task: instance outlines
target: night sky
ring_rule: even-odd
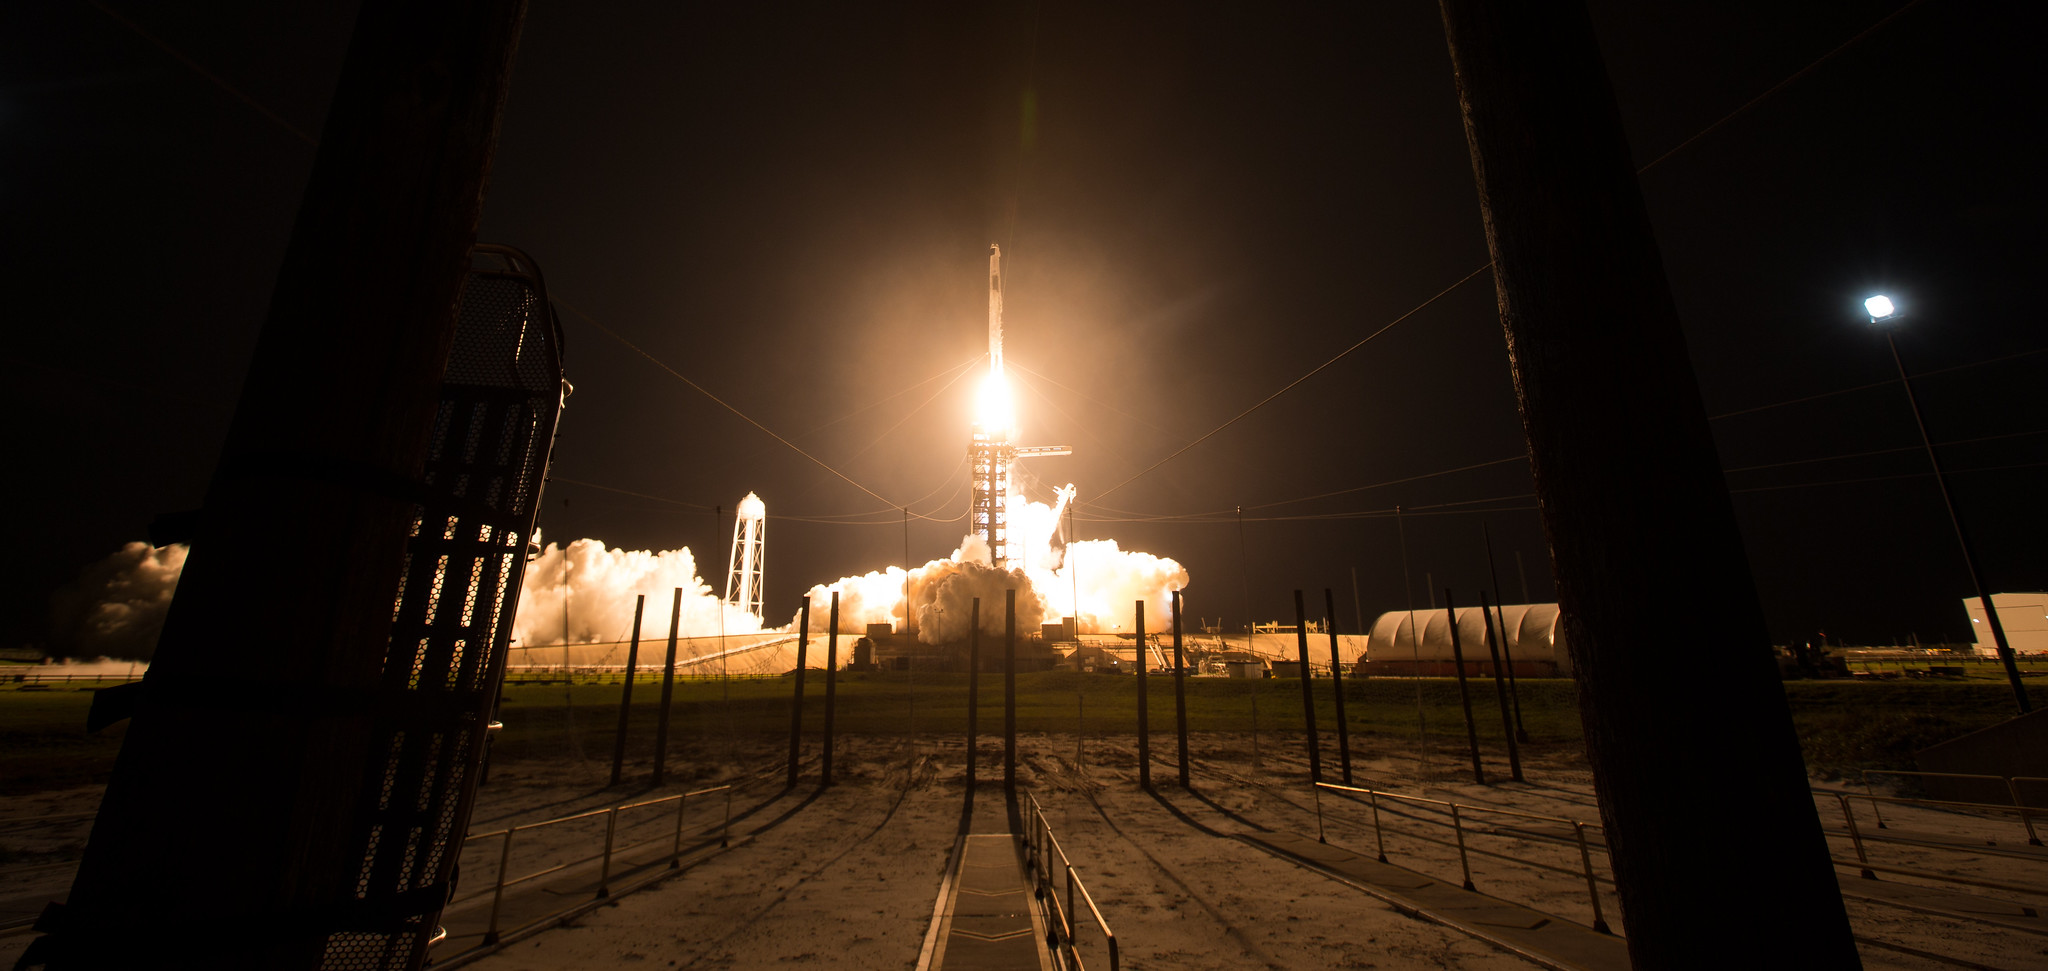
[[[1520,601],[1519,551],[1534,600],[1553,596],[1490,279],[1484,273],[1433,300],[1488,259],[1442,29],[1435,4],[815,4],[568,4],[532,0],[485,205],[481,239],[520,246],[538,260],[561,307],[573,384],[541,521],[549,539],[595,537],[622,548],[693,547],[721,579],[735,501],[752,489],[768,503],[768,614],[785,618],[809,585],[903,561],[905,506],[914,561],[947,555],[963,534],[971,365],[985,349],[985,252],[1001,242],[1023,444],[1073,445],[1075,456],[1026,462],[1023,481],[1080,486],[1079,534],[1178,559],[1191,571],[1188,614],[1243,624],[1247,589],[1260,620],[1292,615],[1292,589],[1334,587],[1348,627],[1354,566],[1365,617],[1405,605],[1394,505],[1403,505],[1416,602],[1427,604],[1424,574],[1469,602],[1487,581],[1481,527],[1490,528],[1508,601]],[[1968,0],[1899,2],[1600,2],[1592,9],[1635,157],[1646,196],[1775,640],[1963,638],[1969,583],[1885,347],[1859,305],[1882,288],[1907,310],[1897,337],[1952,483],[1993,590],[2048,588],[2048,352],[2035,292],[2044,258],[2039,50],[2005,4]],[[268,301],[353,22],[347,5],[128,3],[0,6],[0,236],[14,320],[5,343],[15,555],[7,558],[0,644],[39,641],[50,592],[169,512],[200,505]],[[606,333],[607,328],[875,493],[877,500],[783,446]],[[1153,465],[1426,302],[1397,325],[1164,465]],[[1672,622],[1716,608],[1671,588]],[[313,536],[283,555],[322,555]]]

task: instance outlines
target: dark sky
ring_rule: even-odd
[[[1394,506],[1402,504],[1418,600],[1425,574],[1469,600],[1486,581],[1481,524],[1491,530],[1508,599],[1520,600],[1516,552],[1540,601],[1552,590],[1525,464],[1512,460],[1524,450],[1489,279],[1482,274],[1173,461],[1134,476],[1480,268],[1487,259],[1441,26],[1435,4],[872,4],[788,5],[532,2],[485,207],[482,239],[522,246],[540,262],[563,309],[574,395],[565,414],[542,528],[631,548],[691,546],[722,566],[733,502],[752,489],[768,502],[770,614],[784,615],[807,586],[903,560],[902,505],[915,561],[947,554],[961,535],[970,379],[946,383],[984,349],[983,258],[991,240],[1005,246],[1010,341],[1026,443],[1074,445],[1074,457],[1031,461],[1025,478],[1080,485],[1080,534],[1180,559],[1190,569],[1189,613],[1242,624],[1247,590],[1261,619],[1290,614],[1292,589],[1336,587],[1347,623],[1354,566],[1366,616],[1404,603]],[[1967,578],[1883,342],[1859,313],[1862,296],[1882,287],[1908,308],[1898,339],[1920,395],[1994,590],[2048,588],[2048,402],[2048,333],[2032,300],[2043,261],[2042,104],[2034,40],[1989,0],[1926,0],[1651,168],[1641,180],[1680,310],[1775,638],[1962,636]],[[0,237],[15,314],[4,351],[15,441],[7,479],[19,550],[8,561],[0,636],[10,645],[38,637],[49,592],[168,512],[201,503],[314,153],[296,131],[318,135],[354,16],[315,5],[107,2],[0,6]],[[1897,11],[1896,1],[1599,3],[1592,9],[1638,165],[1656,159]],[[595,320],[889,501],[876,500],[806,461],[593,326]],[[1673,622],[1715,607],[1671,589]]]

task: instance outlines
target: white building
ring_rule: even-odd
[[[2027,592],[2023,593],[1994,593],[1991,597],[2009,646],[2017,653],[2048,652],[2048,592]],[[1975,643],[1975,653],[1982,655],[1996,655],[1996,645],[1978,597],[1969,597],[1962,600],[1971,620]]]
[[[1370,662],[1387,664],[1387,670],[1398,670],[1404,661],[1418,668],[1421,673],[1441,675],[1452,671],[1444,665],[1453,658],[1450,617],[1444,609],[1421,609],[1385,612],[1372,625],[1367,651]],[[1504,646],[1518,673],[1530,668],[1541,668],[1543,673],[1570,674],[1570,659],[1559,623],[1559,608],[1556,603],[1500,605],[1499,610],[1505,623]],[[1476,605],[1456,609],[1459,645],[1469,667],[1489,662],[1485,617]],[[1414,635],[1419,624],[1422,636]]]

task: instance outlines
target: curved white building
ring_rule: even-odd
[[[1446,609],[1421,609],[1383,612],[1371,625],[1366,657],[1373,669],[1395,673],[1452,674],[1451,621]],[[1559,607],[1555,603],[1502,605],[1498,608],[1505,624],[1505,646],[1517,675],[1570,674],[1570,661],[1559,619]],[[1458,634],[1468,674],[1491,669],[1485,626],[1479,606],[1456,608]],[[1414,634],[1417,625],[1422,629],[1419,638]]]

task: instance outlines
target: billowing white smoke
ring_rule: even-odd
[[[741,609],[723,605],[697,571],[689,548],[660,552],[613,550],[594,539],[573,541],[568,548],[568,643],[623,640],[630,634],[635,595],[647,595],[643,636],[666,637],[675,587],[684,589],[679,634],[684,637],[717,635],[722,613],[726,635],[759,632],[759,620]],[[52,597],[52,634],[59,654],[77,658],[151,659],[189,549],[180,543],[156,549],[143,542],[133,542],[86,569],[76,581]],[[519,645],[563,644],[563,549],[551,543],[527,569],[513,630]]]
[[[611,549],[598,539],[579,539],[564,549],[550,542],[535,561],[527,565],[513,631],[519,646],[620,641],[630,636],[636,595],[647,596],[642,623],[643,638],[667,637],[675,589],[681,587],[683,596],[678,634],[685,637],[759,632],[760,621],[744,610],[724,604],[699,574],[689,548],[656,552]],[[565,609],[565,556],[567,593]]]
[[[1050,507],[1013,494],[1008,505],[1017,552],[1010,571],[994,569],[988,548],[979,537],[969,535],[951,556],[909,570],[908,599],[918,639],[925,644],[961,640],[968,628],[974,598],[981,599],[981,632],[999,637],[1004,627],[1005,590],[1017,590],[1017,627],[1021,635],[1066,616],[1076,616],[1082,633],[1107,633],[1134,629],[1134,602],[1144,599],[1148,631],[1169,629],[1171,592],[1186,588],[1190,575],[1176,560],[1120,549],[1114,540],[1076,541],[1057,551],[1049,544],[1056,524]],[[831,592],[841,593],[839,632],[860,634],[869,623],[886,623],[904,631],[905,570],[891,568],[810,588],[812,632],[827,630]]]
[[[54,643],[60,654],[83,658],[98,657],[147,660],[152,657],[189,549],[181,543],[155,549],[145,542],[130,542],[113,554],[87,568],[80,577],[53,597],[51,617]]]
[[[1115,539],[1072,542],[1065,548],[1065,561],[1057,571],[1046,571],[1042,583],[1061,612],[1057,616],[1076,616],[1081,632],[1126,632],[1134,629],[1134,602],[1144,600],[1148,632],[1170,630],[1171,593],[1186,588],[1190,575],[1177,561],[1137,551],[1121,551]],[[1078,586],[1079,603],[1075,604],[1075,590]]]

